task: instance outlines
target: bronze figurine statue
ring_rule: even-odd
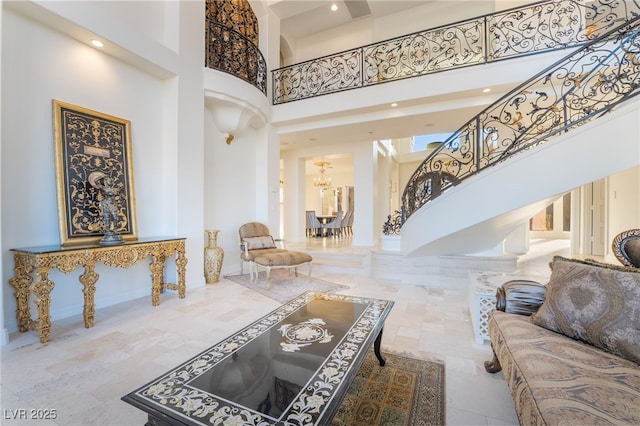
[[[105,234],[100,242],[101,245],[115,245],[125,243],[122,237],[118,232],[118,212],[119,208],[118,199],[120,193],[121,185],[117,185],[114,179],[101,172],[92,172],[88,178],[89,183],[101,192],[102,198],[99,202],[104,224]]]

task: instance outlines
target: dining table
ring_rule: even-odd
[[[334,220],[337,216],[338,215],[335,214],[331,215],[317,215],[317,217],[323,225],[329,223]]]
[[[337,217],[337,213],[332,215],[316,215],[316,216],[320,222],[324,225],[325,225],[333,221]],[[321,237],[322,236],[326,236],[326,228],[322,228],[318,230],[318,232],[317,236]]]

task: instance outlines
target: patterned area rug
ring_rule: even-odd
[[[444,425],[446,420],[445,409],[445,388],[444,365],[438,362],[413,359],[393,354],[385,353],[386,365],[381,368],[372,350],[370,351],[342,403],[332,422],[332,426],[365,426],[384,425],[388,426],[415,425]]]
[[[276,269],[271,271],[271,284],[269,289],[267,289],[266,272],[260,272],[256,281],[251,283],[250,274],[236,275],[230,275],[223,277],[277,301],[284,304],[307,291],[325,292],[332,293],[348,288],[348,287],[314,277],[309,278],[304,271],[299,271],[297,278],[292,271],[282,269]]]

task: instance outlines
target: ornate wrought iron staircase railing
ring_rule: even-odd
[[[280,68],[272,71],[273,105],[434,73],[581,45],[640,13],[640,0],[547,0],[422,31]]]
[[[266,62],[260,50],[249,38],[238,32],[207,17],[206,22],[206,39],[205,66],[214,69],[228,73],[244,80],[256,87],[266,96],[267,92],[267,67]]]
[[[594,40],[536,75],[488,107],[453,134],[429,155],[420,165],[409,180],[402,195],[401,210],[389,216],[382,229],[385,234],[399,234],[402,226],[412,214],[445,191],[466,179],[508,159],[521,152],[540,146],[552,138],[584,124],[609,112],[618,105],[640,94],[640,15],[632,19]]]

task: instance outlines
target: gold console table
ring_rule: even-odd
[[[17,304],[17,320],[19,331],[37,330],[41,343],[49,342],[51,323],[50,312],[51,292],[56,284],[48,278],[49,271],[54,268],[68,274],[82,264],[85,272],[78,278],[83,286],[84,300],[84,321],[86,329],[93,327],[95,312],[94,296],[99,275],[94,270],[96,263],[101,262],[109,266],[128,268],[151,255],[150,267],[152,282],[151,298],[153,307],[159,305],[160,295],[165,289],[177,290],[180,298],[184,298],[186,293],[185,268],[188,261],[185,255],[185,238],[157,237],[153,238],[142,238],[115,246],[88,245],[63,247],[58,245],[11,249],[14,253],[14,277],[9,280],[9,284],[14,287]],[[177,284],[164,282],[165,261],[176,253],[176,262],[178,277]],[[33,295],[38,312],[37,320],[31,319],[30,306],[31,295]],[[31,273],[37,277],[35,283]]]

